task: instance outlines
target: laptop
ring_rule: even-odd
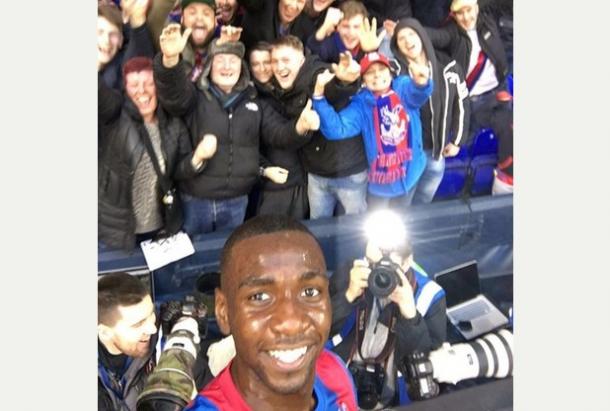
[[[433,279],[446,291],[447,315],[451,322],[465,339],[470,340],[509,323],[507,317],[488,300],[481,292],[477,266],[477,262],[473,260],[436,273]]]

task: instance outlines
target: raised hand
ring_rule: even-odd
[[[410,76],[414,81],[418,85],[422,86],[427,84],[430,76],[430,67],[428,63],[422,64],[417,63],[413,62],[410,62],[408,67]]]
[[[215,154],[217,147],[217,137],[212,134],[205,134],[202,139],[197,146],[194,152],[192,162],[195,165],[200,165],[204,161],[210,158]]]
[[[263,175],[267,178],[273,182],[277,184],[284,184],[287,180],[289,171],[280,167],[274,166],[272,167],[266,167],[264,170]]]
[[[163,54],[163,62],[164,66],[170,68],[174,66],[178,63],[180,54],[183,50],[192,31],[192,28],[187,28],[181,35],[181,29],[180,24],[174,23],[164,28],[160,36],[160,47]]]
[[[148,10],[149,0],[121,0],[121,8],[124,16],[129,18],[129,21],[131,28],[141,27],[146,21],[146,15]]]
[[[217,45],[229,42],[238,42],[243,29],[241,27],[237,27],[226,25],[221,27],[221,31],[219,39],[217,41]]]
[[[384,28],[377,36],[377,23],[376,18],[373,18],[371,24],[365,17],[364,21],[364,25],[363,29],[360,34],[360,43],[361,49],[365,52],[370,52],[375,51],[378,49],[386,34],[386,29]]]
[[[388,296],[389,300],[397,304],[402,315],[407,319],[413,319],[416,315],[416,308],[413,290],[405,274],[402,270],[397,270],[396,273],[401,280],[401,284],[397,285],[393,292]]]
[[[320,73],[317,77],[313,95],[317,97],[324,95],[324,89],[327,84],[336,76],[327,69]]]
[[[318,130],[320,126],[320,119],[318,115],[312,108],[312,102],[309,98],[296,123],[296,130],[298,134],[302,135],[306,134],[309,130]]]
[[[394,34],[395,28],[397,24],[397,22],[392,20],[387,19],[383,21],[383,26],[386,31],[387,35],[391,38]]]
[[[338,8],[330,7],[329,6],[324,22],[316,32],[315,36],[317,41],[321,41],[332,33],[343,17],[343,14]]]
[[[346,83],[351,83],[357,80],[360,76],[360,65],[352,57],[350,52],[347,51],[340,54],[339,64],[332,63],[332,68],[337,78],[342,81]]]
[[[371,272],[368,261],[365,259],[357,259],[353,261],[353,266],[350,272],[350,281],[347,289],[345,293],[346,299],[351,303],[363,294],[368,286],[368,277]]]

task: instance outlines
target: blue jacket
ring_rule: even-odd
[[[384,197],[397,197],[405,194],[414,187],[424,170],[426,163],[426,158],[422,145],[422,130],[419,112],[419,108],[426,102],[433,90],[433,83],[431,79],[426,86],[419,86],[412,81],[410,77],[402,75],[395,78],[392,82],[392,88],[398,95],[403,103],[409,118],[409,147],[412,151],[412,160],[405,162],[406,176],[390,184],[380,184],[369,182],[368,191],[375,196]],[[320,117],[320,130],[325,137],[330,140],[341,140],[362,134],[368,162],[370,166],[378,156],[375,137],[373,111],[375,107],[375,97],[370,90],[363,87],[352,99],[349,105],[338,114],[324,97],[313,98],[313,107]]]

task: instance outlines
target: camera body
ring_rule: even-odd
[[[178,320],[183,317],[190,317],[195,319],[198,325],[199,338],[203,339],[207,334],[207,306],[200,300],[191,295],[187,295],[183,301],[173,300],[162,303],[160,309],[160,316],[163,335],[169,335],[173,327]]]
[[[385,374],[381,364],[367,364],[351,362],[348,367],[349,370],[353,377],[357,392],[358,404],[363,409],[372,409],[376,406],[380,399],[384,382]]]
[[[390,295],[398,285],[403,285],[397,273],[397,270],[403,271],[401,267],[390,259],[389,256],[384,254],[384,255],[378,262],[371,264],[371,272],[368,278],[368,290],[375,296],[379,298],[384,298]]]

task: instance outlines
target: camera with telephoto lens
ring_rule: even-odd
[[[390,295],[398,285],[403,285],[397,273],[397,270],[402,271],[402,268],[397,264],[390,260],[389,256],[385,255],[380,260],[371,266],[371,272],[368,278],[368,288],[373,295],[380,298],[384,298]]]
[[[438,383],[447,383],[456,384],[460,381],[467,379],[483,377],[492,378],[504,378],[512,375],[513,367],[513,334],[508,330],[504,329],[497,332],[488,334],[473,341],[451,345],[447,343],[427,355],[421,352],[416,352],[408,355],[405,361],[409,397],[414,400],[428,399],[437,396],[440,390]]]
[[[373,409],[379,401],[383,387],[384,379],[384,371],[381,364],[365,364],[353,362],[349,364],[348,368],[353,377],[356,388],[359,407],[363,409]]]
[[[172,300],[162,303],[160,309],[160,316],[163,335],[169,335],[173,327],[178,320],[183,317],[191,317],[195,319],[198,325],[199,336],[202,340],[207,334],[207,306],[200,300],[191,295],[187,295],[183,301]]]

